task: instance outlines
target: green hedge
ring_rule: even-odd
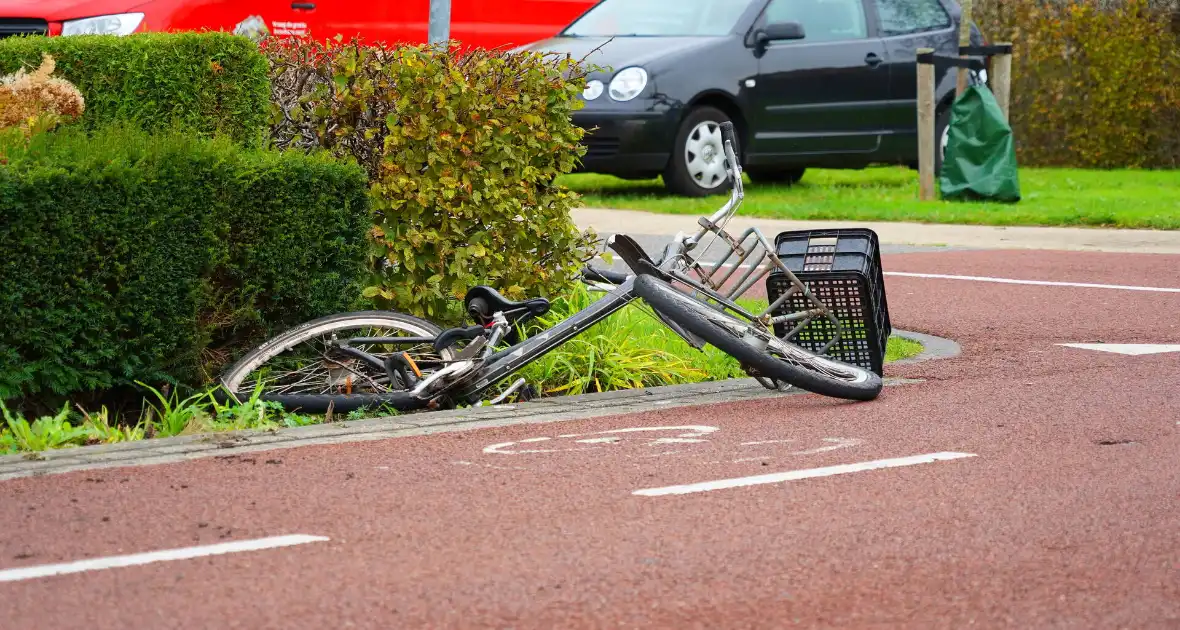
[[[354,307],[361,289],[366,251],[365,233],[371,226],[365,174],[359,167],[299,154],[244,150],[226,140],[200,140],[179,132],[155,134],[118,126],[88,134],[76,128],[35,136],[28,146],[18,132],[5,132],[0,141],[0,203],[5,212],[0,235],[0,398],[49,400],[54,395],[76,395],[129,385],[137,380],[202,385],[242,350],[277,330],[317,316]]]
[[[76,84],[85,99],[86,108],[81,124],[92,130],[116,121],[134,121],[147,130],[161,130],[180,124],[202,135],[225,134],[239,143],[254,145],[264,141],[270,90],[265,58],[251,40],[225,33],[144,33],[123,37],[104,35],[57,37],[12,37],[0,39],[0,75],[38,67],[45,52],[53,56],[56,62],[55,75]]]

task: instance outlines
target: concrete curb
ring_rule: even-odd
[[[953,340],[917,332],[894,329],[891,334],[916,341],[923,345],[923,351],[914,357],[894,361],[889,365],[907,365],[933,359],[958,357],[961,353],[961,346]]]
[[[142,440],[111,445],[98,445],[0,457],[0,481],[11,479],[96,469],[171,463],[210,457],[234,457],[242,454],[308,446],[389,439],[515,425],[580,420],[676,408],[797,395],[800,391],[771,391],[751,378],[541,399],[519,404],[417,413],[400,416],[272,430],[246,431]],[[926,347],[920,355],[891,364],[911,363],[959,355],[959,345],[949,340],[914,332],[894,330],[894,334],[921,342]],[[886,386],[897,386],[917,381],[886,377]]]

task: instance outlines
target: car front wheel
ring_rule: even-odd
[[[664,172],[664,182],[667,189],[677,195],[699,197],[722,193],[729,189],[729,178],[720,125],[731,120],[724,112],[712,107],[705,106],[693,109],[683,120],[679,128],[668,164]],[[740,147],[734,146],[735,153],[740,154]]]

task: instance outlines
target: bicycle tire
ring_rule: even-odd
[[[882,378],[874,372],[827,357],[815,354],[783,340],[751,323],[718,310],[688,295],[662,280],[650,275],[640,275],[633,286],[636,294],[670,319],[747,366],[753,367],[763,376],[787,382],[807,391],[831,397],[861,401],[874,400],[883,388]],[[755,347],[747,341],[751,335],[762,343],[792,358],[794,363],[778,358],[766,351]],[[847,380],[821,373],[820,368],[847,375]]]
[[[254,390],[242,390],[241,386],[248,375],[275,357],[293,347],[318,335],[363,326],[377,326],[394,329],[421,337],[436,337],[444,331],[440,327],[424,319],[391,311],[357,311],[326,316],[303,323],[269,339],[249,352],[223,371],[220,380],[222,386],[240,400],[250,399]],[[404,390],[379,393],[337,394],[285,394],[267,393],[264,389],[259,398],[264,401],[278,402],[287,412],[326,413],[330,406],[334,412],[350,412],[358,409],[387,406],[403,412],[424,408],[429,401],[416,398]],[[454,352],[448,348],[440,353],[443,360],[453,360]]]

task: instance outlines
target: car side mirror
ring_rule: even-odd
[[[760,32],[760,39],[766,42],[774,41],[793,40],[805,39],[805,33],[802,23],[791,21],[787,22],[775,22],[767,24]]]

